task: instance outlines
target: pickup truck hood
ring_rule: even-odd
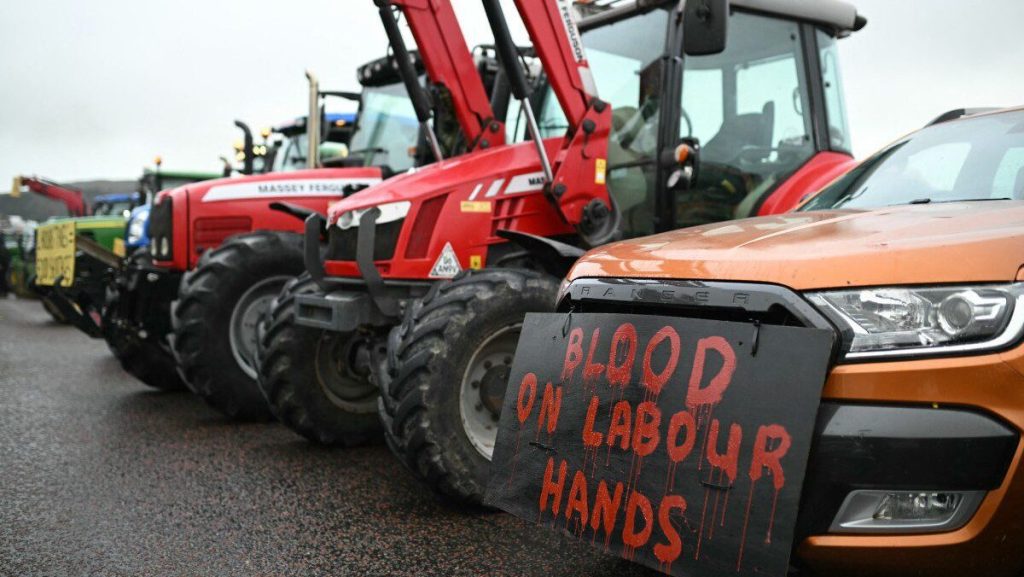
[[[868,210],[841,210],[793,213],[705,225],[612,244],[593,250],[579,260],[569,275],[570,279],[586,277],[618,277],[765,282],[784,285],[797,290],[886,285],[1013,281],[1024,260],[1024,201],[985,201],[897,206]]]

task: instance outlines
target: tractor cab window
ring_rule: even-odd
[[[768,193],[816,153],[811,130],[810,98],[798,23],[739,11],[731,16],[728,45],[724,53],[685,58],[682,104],[679,136],[698,139],[702,149],[698,180],[686,190],[676,193],[676,225],[682,227],[752,216]],[[829,64],[835,73],[835,58]]]
[[[301,132],[287,137],[281,144],[279,150],[275,153],[274,158],[272,172],[285,172],[303,169],[307,167],[308,138],[305,132]]]
[[[307,158],[308,144],[308,136],[306,132],[298,132],[290,135],[277,144],[277,148],[269,156],[274,159],[268,171],[263,167],[262,163],[266,162],[267,156],[258,156],[254,165],[254,173],[259,174],[267,172],[285,172],[301,170],[308,168]],[[328,133],[328,138],[320,145],[321,163],[326,162],[328,158],[337,157],[339,152],[346,149],[338,144],[344,142],[336,137],[337,131]]]
[[[845,106],[843,86],[838,64],[838,51],[836,38],[818,29],[817,36],[822,80],[828,124],[830,144],[831,150],[848,153],[852,153],[852,145],[850,139]]]
[[[416,159],[413,150],[418,140],[420,128],[411,102],[404,87],[401,83],[365,88],[356,128],[349,145],[351,157],[361,159],[364,166],[382,166],[394,172],[403,172],[413,167]]]
[[[623,230],[629,237],[654,233],[654,210],[661,96],[661,63],[665,50],[665,39],[669,15],[667,9],[656,9],[647,13],[583,32],[584,44],[599,96],[612,106],[612,125],[609,137],[607,184],[611,196],[623,218]],[[566,119],[556,98],[549,92],[542,106],[538,120],[542,136],[549,137],[564,135],[567,128]]]
[[[127,200],[123,201],[103,201],[96,203],[93,209],[93,214],[97,216],[122,216],[127,217],[136,204],[130,201]]]

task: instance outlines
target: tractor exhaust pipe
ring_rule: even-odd
[[[309,84],[309,109],[306,124],[306,128],[308,141],[307,160],[307,167],[311,169],[319,168],[320,162],[319,153],[321,133],[320,95],[318,77],[309,70],[306,70],[305,74]]]
[[[412,63],[412,59],[395,17],[391,3],[387,0],[375,0],[379,10],[379,14],[396,59],[398,70],[408,93],[420,124],[424,131],[435,160],[440,161],[443,157],[438,139],[431,122],[432,116],[432,104],[429,96],[420,84],[418,75]]]
[[[240,120],[235,120],[234,123],[243,133],[243,152],[244,156],[243,163],[243,167],[241,171],[243,175],[252,175],[254,170],[253,145],[254,145],[253,136],[250,128],[247,124]]]
[[[553,179],[553,173],[548,155],[543,143],[535,115],[529,100],[530,90],[525,74],[519,63],[519,50],[513,41],[502,9],[498,0],[483,0],[484,9],[493,34],[499,62],[503,68],[510,83],[512,94],[519,101],[526,118],[528,131],[537,151],[547,183],[551,183]]]

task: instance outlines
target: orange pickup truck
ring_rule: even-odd
[[[1020,440],[1024,417],[1024,109],[1008,109],[936,123],[886,146],[792,213],[707,225],[604,246],[579,259],[562,286],[557,307],[566,327],[589,314],[690,322],[748,323],[751,327],[813,327],[832,337],[824,377],[795,517],[790,564],[816,575],[951,575],[1019,576],[1024,573],[1024,467]],[[683,558],[708,539],[699,503],[691,501],[677,526]],[[538,443],[557,456],[568,451],[545,438],[538,424]],[[731,475],[717,475],[704,488],[729,490]],[[743,435],[738,454],[742,479],[751,436]],[[507,404],[516,402],[517,376],[513,370]],[[732,498],[742,503],[748,493],[739,484]],[[558,480],[553,473],[544,478],[546,491]],[[793,354],[792,373],[801,363],[799,350]],[[574,486],[571,465],[564,489]],[[598,422],[605,407],[594,400]],[[616,363],[613,341],[609,367]]]

